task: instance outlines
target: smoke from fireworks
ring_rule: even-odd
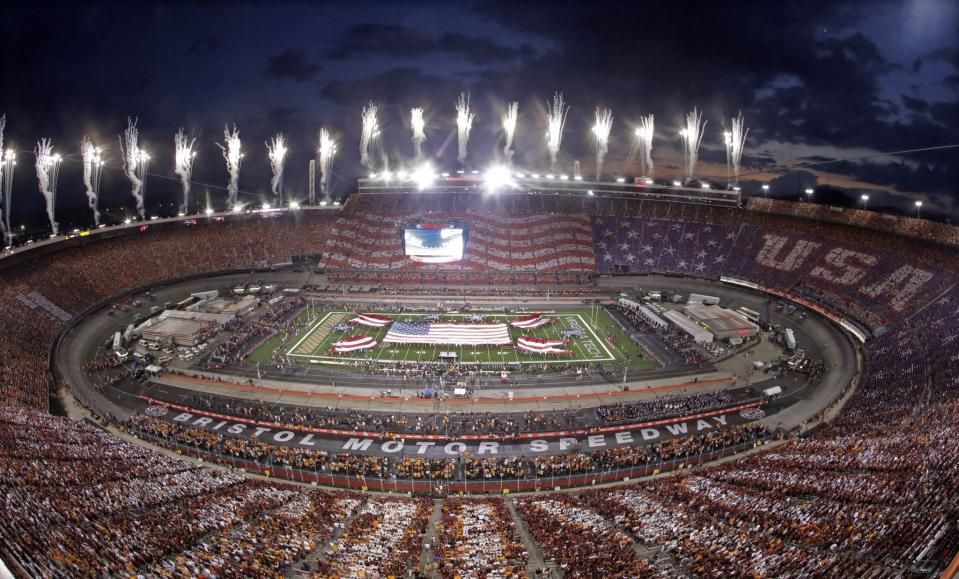
[[[321,190],[326,201],[329,197],[329,185],[333,161],[337,147],[328,129],[322,128],[319,134],[319,146],[318,150],[320,170],[320,178]]]
[[[282,132],[273,137],[272,141],[266,145],[268,150],[268,155],[270,162],[272,172],[271,187],[274,197],[279,198],[282,192],[285,161],[288,150],[285,144],[285,139]]]
[[[680,131],[680,135],[682,140],[686,173],[685,177],[687,181],[694,179],[695,171],[698,160],[698,152],[703,135],[706,122],[701,120],[702,114],[694,107],[693,111],[687,114],[685,128]]]
[[[131,193],[135,200],[138,213],[142,219],[145,214],[143,197],[142,160],[142,153],[138,147],[138,131],[136,127],[137,120],[128,116],[128,126],[120,140],[123,170],[131,184]]]
[[[379,135],[379,128],[377,120],[377,107],[371,100],[368,105],[363,107],[362,114],[362,126],[360,142],[360,160],[362,165],[372,169],[372,158],[373,148]]]
[[[472,125],[475,115],[470,111],[469,98],[469,93],[461,93],[455,105],[457,113],[458,143],[458,162],[465,163],[467,156],[467,152],[468,142]]]
[[[100,223],[100,215],[98,207],[98,200],[100,180],[100,176],[103,163],[101,159],[101,149],[95,146],[89,138],[84,136],[81,141],[81,152],[83,167],[83,181],[86,195],[88,200],[88,204],[93,214],[95,226],[99,227]]]
[[[550,169],[555,172],[556,168],[557,160],[562,140],[566,116],[569,109],[566,105],[562,93],[556,92],[551,103],[547,100],[547,118],[548,128],[546,136],[547,149],[550,157]]]
[[[653,146],[654,126],[654,115],[650,114],[641,118],[640,125],[636,130],[636,134],[639,151],[639,155],[642,175],[651,179],[654,174],[654,168],[651,154]]]
[[[608,152],[608,143],[613,120],[613,116],[610,109],[597,107],[595,114],[595,123],[592,128],[592,132],[596,143],[596,181],[600,180],[602,173],[602,168],[605,156]]]
[[[423,116],[424,108],[411,108],[411,119],[412,141],[415,152],[415,159],[418,163],[422,157],[422,146],[426,139],[425,130],[425,121]]]
[[[231,131],[227,125],[224,131],[224,144],[217,144],[221,148],[229,176],[228,189],[228,205],[231,209],[236,206],[238,194],[238,183],[241,164],[243,157],[241,149],[241,141],[239,137],[239,133],[235,125]]]
[[[504,148],[504,156],[509,164],[512,160],[513,153],[512,148],[513,140],[517,123],[518,113],[518,101],[513,101],[508,104],[507,113],[503,120],[503,126],[506,136],[506,140]]]
[[[50,139],[40,139],[35,150],[35,165],[37,173],[40,191],[46,200],[46,208],[53,235],[58,235],[58,225],[55,219],[55,212],[56,192],[59,168],[61,156],[53,153],[53,148]]]
[[[181,127],[174,136],[175,152],[175,158],[174,173],[180,177],[182,188],[182,198],[179,212],[184,214],[188,213],[191,184],[193,165],[195,159],[196,153],[193,148],[196,139],[189,139]]]
[[[732,119],[731,124],[731,131],[724,132],[724,142],[726,147],[727,159],[727,173],[732,167],[731,185],[738,185],[738,180],[740,172],[742,155],[746,138],[748,131],[744,126],[744,120],[741,111],[738,116]],[[730,180],[730,175],[727,174],[727,180]]]

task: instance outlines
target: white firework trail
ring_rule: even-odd
[[[685,176],[686,181],[690,181],[694,179],[696,166],[698,161],[698,153],[700,145],[704,132],[706,121],[702,121],[702,114],[694,107],[693,111],[687,114],[686,119],[686,126],[680,132],[683,148],[686,175]]]
[[[145,207],[145,199],[147,187],[147,179],[146,179],[150,157],[145,150],[141,149],[140,148],[138,158],[137,175],[141,183],[141,197],[143,204],[143,211],[141,211],[141,218],[144,217]]]
[[[360,160],[362,165],[372,169],[372,156],[375,143],[379,135],[379,128],[377,118],[378,107],[371,100],[368,105],[363,107],[361,118],[362,122],[362,126],[360,142]]]
[[[597,107],[595,113],[595,123],[592,130],[596,146],[596,180],[599,181],[602,174],[602,169],[605,157],[608,152],[608,145],[613,119],[612,111],[610,109]]]
[[[136,127],[137,120],[128,116],[128,126],[120,140],[123,170],[131,184],[131,193],[135,200],[139,215],[142,219],[145,214],[143,195],[143,180],[141,176],[142,169],[141,152],[138,146],[138,131]]]
[[[319,135],[319,146],[318,150],[320,173],[320,181],[321,191],[324,196],[324,200],[329,200],[329,186],[333,161],[337,148],[336,144],[329,130],[321,128]]]
[[[283,183],[283,178],[286,156],[288,151],[285,139],[282,132],[273,137],[272,141],[266,144],[272,172],[271,187],[273,195],[278,200],[282,193]]]
[[[81,152],[83,167],[83,181],[86,195],[88,200],[88,204],[93,214],[95,227],[99,227],[100,223],[100,213],[98,209],[100,177],[103,164],[101,157],[101,148],[96,146],[88,137],[84,136],[81,141]]]
[[[9,211],[8,207],[9,201],[4,187],[3,191],[2,203],[0,203],[0,209],[3,213],[0,216],[0,232],[2,232],[5,246],[10,244],[9,224],[8,219]],[[4,179],[8,170],[5,166],[7,164],[5,155],[3,149],[3,140],[6,118],[5,114],[0,116],[0,185],[5,185]]]
[[[654,114],[649,114],[641,118],[639,127],[636,129],[636,133],[642,176],[650,178],[654,177],[654,167],[652,157],[654,130]]]
[[[59,168],[62,157],[58,154],[54,154],[51,139],[40,139],[35,150],[35,164],[40,190],[46,201],[46,208],[53,235],[58,235],[58,225],[55,219],[55,212],[56,192]]]
[[[193,166],[196,155],[194,148],[195,138],[189,139],[181,127],[174,137],[175,152],[174,167],[174,173],[180,177],[182,189],[182,197],[179,212],[184,214],[188,213]]]
[[[424,113],[424,108],[411,108],[411,121],[412,141],[415,153],[415,159],[418,163],[422,157],[422,144],[426,141]]]
[[[311,205],[315,204],[315,194],[316,172],[316,159],[310,159],[308,167],[308,201]]]
[[[12,148],[2,153],[2,174],[0,174],[0,185],[2,185],[3,203],[3,217],[1,221],[4,227],[4,236],[6,245],[10,245],[12,241],[12,229],[10,221],[11,216],[12,188],[14,169],[16,165],[16,155]]]
[[[547,101],[547,120],[548,128],[546,136],[546,144],[550,159],[550,168],[555,173],[558,156],[562,141],[566,117],[569,108],[566,104],[562,93],[555,92],[552,102]]]
[[[745,141],[748,131],[744,126],[744,119],[741,111],[736,118],[731,119],[731,131],[724,132],[724,143],[726,147],[727,159],[727,181],[733,186],[738,185],[742,157]],[[733,175],[729,175],[731,169]]]
[[[508,104],[506,116],[503,119],[503,126],[506,136],[506,140],[503,152],[508,163],[511,163],[513,154],[512,147],[514,137],[518,118],[518,101],[513,101]]]
[[[228,189],[228,207],[231,209],[235,207],[237,203],[238,193],[238,184],[241,165],[244,156],[241,149],[241,142],[238,131],[235,125],[232,130],[227,126],[224,131],[224,144],[217,144],[221,148],[229,176]]]
[[[469,98],[469,93],[461,93],[455,105],[457,113],[458,145],[458,160],[461,164],[465,162],[467,158],[468,142],[472,125],[475,115],[470,111]]]

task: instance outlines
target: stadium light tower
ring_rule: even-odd
[[[864,210],[869,208],[868,207],[869,195],[865,194],[861,195],[861,197],[863,204],[863,206]]]
[[[814,192],[813,188],[805,188],[805,193],[807,197],[807,201],[811,202],[812,197],[814,193]]]
[[[768,197],[768,193],[770,189],[770,185],[768,184],[763,184],[762,187],[764,197]]]
[[[494,166],[487,170],[484,181],[487,189],[491,192],[495,192],[501,189],[509,187],[514,187],[515,183],[512,181],[511,174],[507,166]]]
[[[917,213],[917,218],[920,218],[921,208],[923,204],[924,203],[920,200],[916,200],[918,201],[915,201],[915,205]]]

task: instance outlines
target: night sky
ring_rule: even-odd
[[[171,214],[180,188],[172,172],[173,134],[180,126],[199,138],[193,197],[202,205],[206,196],[223,203],[227,176],[219,147],[225,123],[238,125],[246,154],[240,180],[241,198],[251,200],[269,197],[269,168],[264,141],[282,131],[291,143],[285,190],[305,198],[308,160],[313,159],[319,127],[332,128],[339,142],[333,185],[338,195],[348,194],[361,170],[358,151],[360,109],[372,98],[380,107],[383,139],[377,162],[395,169],[410,165],[409,107],[425,106],[428,117],[426,150],[439,170],[456,168],[454,101],[460,91],[470,91],[476,118],[470,143],[470,162],[478,170],[491,164],[502,147],[501,118],[508,99],[520,101],[514,161],[520,167],[546,172],[544,101],[559,89],[571,106],[560,160],[568,173],[579,158],[587,175],[594,164],[589,130],[596,105],[611,107],[615,116],[606,172],[617,174],[630,148],[633,128],[642,114],[655,113],[657,131],[653,154],[659,178],[678,174],[682,156],[677,133],[682,115],[697,105],[708,119],[698,174],[724,180],[726,167],[720,132],[741,109],[749,129],[744,160],[744,193],[758,192],[760,182],[772,182],[772,195],[795,198],[806,186],[822,187],[823,199],[856,199],[869,192],[871,208],[910,207],[915,199],[924,199],[923,214],[959,218],[959,149],[799,169],[797,164],[959,143],[959,5],[953,0],[840,2],[485,2],[197,3],[6,2],[0,11],[1,113],[8,115],[3,147],[20,151],[14,186],[13,224],[45,221],[31,154],[38,137],[49,137],[66,159],[61,170],[57,207],[62,230],[90,223],[80,178],[79,141],[85,133],[105,148],[108,165],[119,166],[119,138],[129,114],[139,118],[142,145],[152,156],[146,194],[149,214]],[[101,205],[113,219],[133,213],[128,181],[118,169],[106,169],[101,186]]]

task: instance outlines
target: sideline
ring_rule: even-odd
[[[485,403],[506,404],[521,402],[532,402],[574,400],[619,396],[628,396],[648,392],[663,392],[692,387],[713,385],[732,381],[732,376],[720,376],[720,377],[701,380],[694,382],[685,382],[645,387],[640,390],[613,390],[576,394],[500,397],[464,398],[445,398],[442,403],[461,404]],[[435,406],[437,400],[432,398],[405,398],[398,396],[363,395],[328,392],[317,392],[298,389],[251,385],[186,375],[178,373],[170,372],[157,378],[170,377],[170,380],[179,380],[231,389],[273,393],[311,398],[330,398],[350,400],[360,400],[401,401],[409,403]],[[155,379],[154,383],[180,387],[176,383],[162,382]]]

